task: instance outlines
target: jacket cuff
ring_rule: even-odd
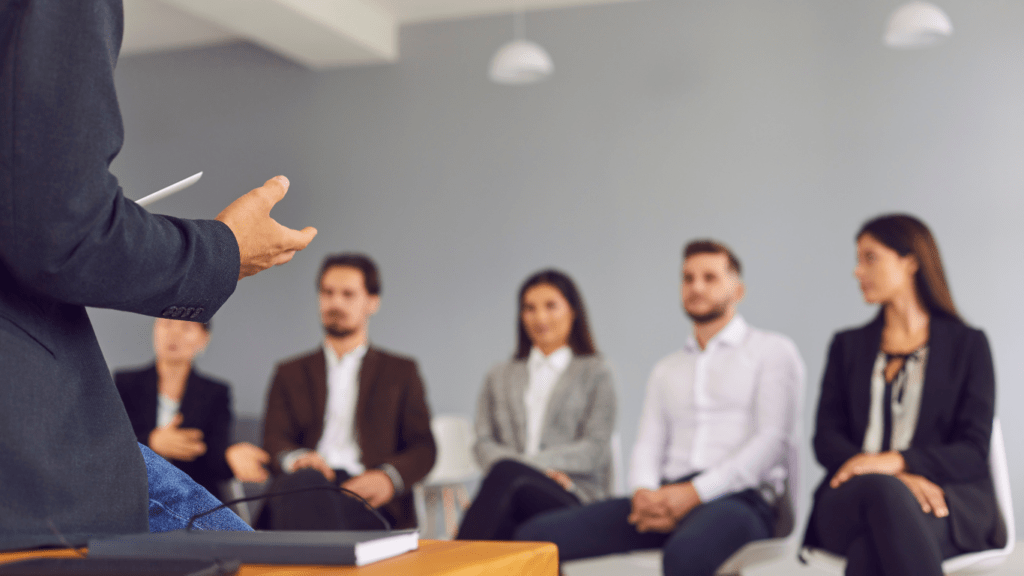
[[[405,489],[404,481],[396,468],[392,465],[388,463],[380,465],[379,470],[383,471],[389,478],[393,484],[394,490],[396,495],[402,494]]]
[[[278,462],[282,471],[289,474],[293,472],[295,463],[299,458],[312,451],[312,450],[305,448],[301,448],[293,450],[279,453],[278,458]]]

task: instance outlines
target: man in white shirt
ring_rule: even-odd
[[[774,507],[785,482],[785,462],[796,435],[805,369],[794,343],[784,336],[751,328],[735,310],[744,293],[740,263],[727,246],[703,239],[685,246],[681,290],[683,308],[694,324],[694,334],[682,349],[659,361],[651,372],[630,471],[634,497],[610,500],[567,511],[552,512],[536,518],[516,531],[516,539],[550,541],[559,545],[560,559],[567,560],[647,548],[662,548],[664,575],[712,575],[731,554],[750,541],[772,537],[775,518]]]
[[[416,525],[411,489],[433,466],[436,452],[423,385],[414,360],[382,351],[368,343],[368,322],[380,305],[380,279],[373,260],[362,254],[328,255],[322,264],[318,283],[320,314],[326,337],[318,350],[279,364],[268,394],[263,445],[272,458],[272,469],[278,475],[270,491],[340,486],[364,498],[396,527],[407,528]],[[383,525],[357,501],[327,489],[272,498],[258,525],[267,529],[381,529]]]

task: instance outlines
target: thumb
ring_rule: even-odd
[[[290,182],[288,178],[282,175],[278,175],[265,182],[263,186],[253,191],[270,202],[271,207],[284,198],[290,186]]]
[[[318,232],[314,227],[307,227],[299,231],[285,227],[284,234],[284,245],[287,250],[292,251],[296,251],[304,249],[311,242]]]

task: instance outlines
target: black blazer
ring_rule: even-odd
[[[181,428],[196,428],[202,430],[207,448],[206,453],[191,462],[168,459],[172,463],[213,494],[219,498],[219,483],[232,477],[232,473],[225,459],[224,453],[229,444],[232,422],[230,390],[228,385],[199,374],[193,369],[189,375],[179,410],[183,418]],[[115,372],[114,380],[139,443],[148,445],[149,434],[156,428],[157,410],[157,383],[158,379],[155,364],[143,369]]]
[[[217,221],[193,221],[153,215],[126,198],[108,166],[120,149],[123,133],[113,78],[123,23],[120,1],[0,0],[0,398],[0,550],[70,543],[84,545],[89,537],[148,530],[148,495],[145,463],[87,315],[85,306],[208,321],[236,287],[239,267],[239,249],[230,228]]]
[[[902,452],[908,472],[926,477],[945,490],[954,542],[966,552],[1001,547],[1006,543],[1006,530],[998,509],[988,467],[988,457],[995,401],[994,369],[988,342],[983,332],[969,327],[955,319],[934,315],[931,319],[923,393],[917,425],[910,447]],[[822,491],[829,490],[828,479],[851,457],[860,452],[868,422],[871,374],[880,348],[884,320],[881,313],[864,327],[837,333],[832,342],[823,379],[813,445],[817,459],[828,472],[815,494],[815,502]],[[812,515],[805,537],[805,545],[817,545],[817,534]]]

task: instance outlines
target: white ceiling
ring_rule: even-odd
[[[316,69],[396,61],[399,57],[399,38],[401,25],[428,21],[449,20],[513,12],[520,7],[527,11],[574,7],[638,0],[124,0],[125,30],[122,55],[203,47],[242,40],[250,41],[309,68]]]

